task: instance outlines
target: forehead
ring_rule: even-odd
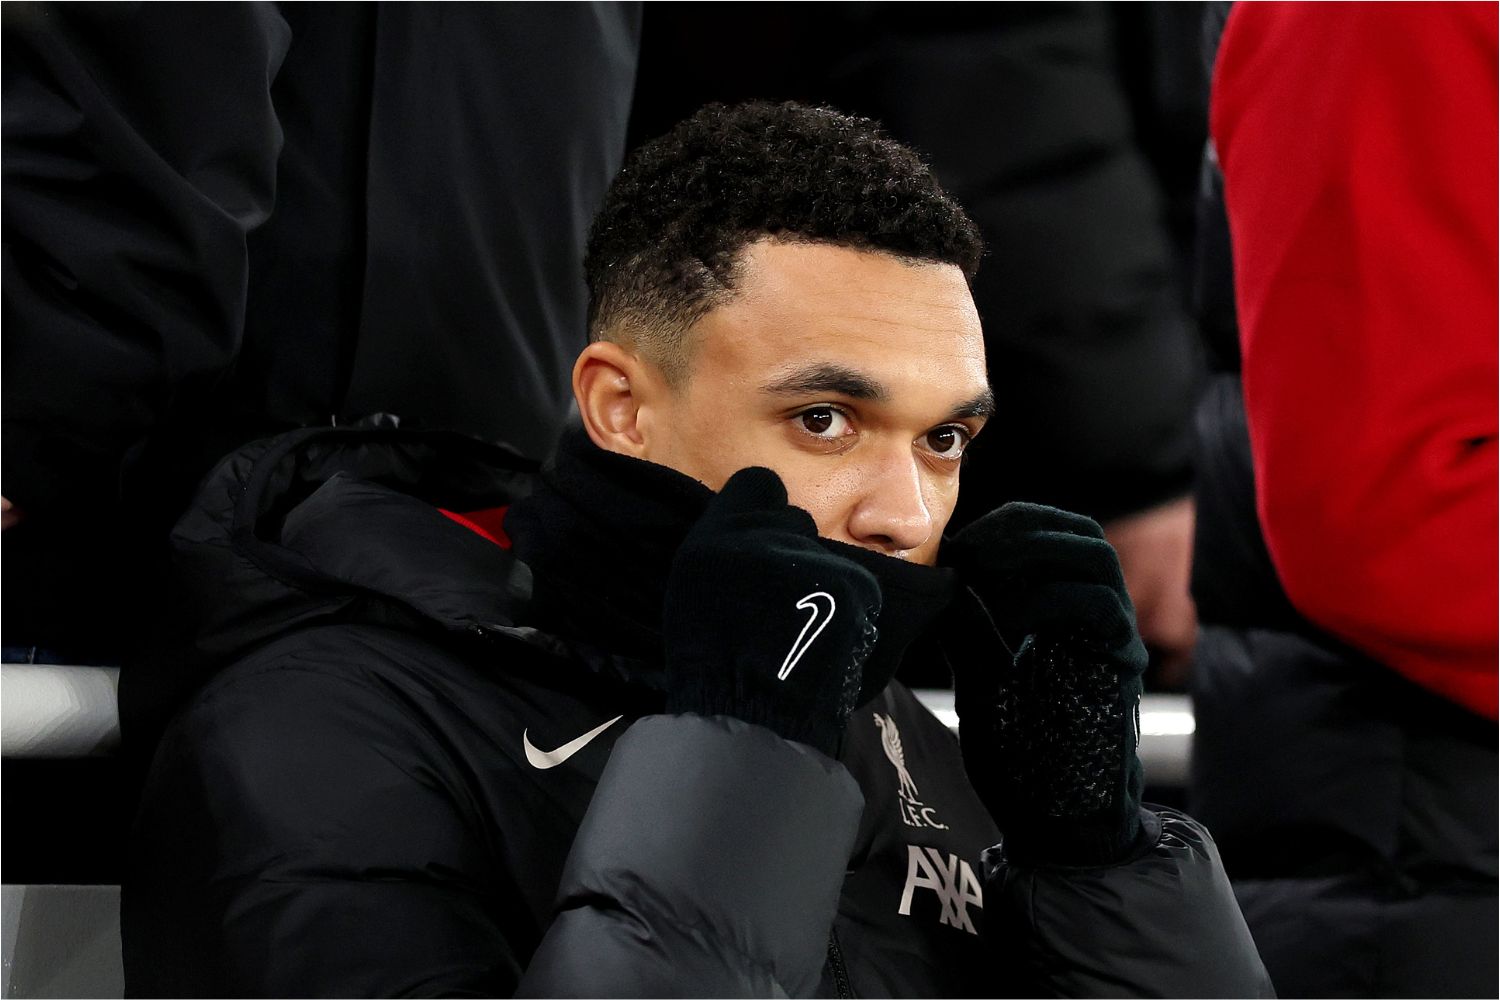
[[[817,244],[782,243],[762,239],[745,250],[733,300],[707,313],[697,324],[690,379],[727,377],[762,383],[815,364],[859,371],[891,387],[894,393],[970,397],[986,386],[983,339],[979,318],[963,274],[957,266],[933,263],[911,263],[884,253]]]

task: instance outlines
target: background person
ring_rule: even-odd
[[[1216,64],[1213,121],[1228,227],[1220,204],[1206,206],[1205,313],[1217,374],[1200,406],[1199,523],[1193,586],[1204,624],[1193,683],[1197,723],[1189,804],[1217,835],[1248,921],[1280,993],[1311,996],[1488,995],[1497,978],[1496,728],[1496,15],[1490,6],[1244,5],[1230,13]]]
[[[585,291],[579,266],[587,224],[622,158],[639,35],[639,4],[493,5],[279,4],[128,6],[18,3],[4,7],[4,495],[17,522],[5,532],[4,645],[43,648],[52,659],[117,663],[140,649],[165,601],[166,535],[202,476],[223,453],[262,434],[385,413],[510,444],[538,460],[548,452],[569,411],[568,369],[584,338]]]

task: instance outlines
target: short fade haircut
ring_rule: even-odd
[[[984,247],[978,229],[914,151],[890,138],[876,122],[798,103],[751,102],[732,106],[709,104],[665,134],[638,147],[610,187],[589,234],[584,267],[590,295],[588,321],[590,340],[610,340],[632,344],[677,384],[688,367],[685,333],[708,311],[732,299],[744,249],[763,238],[885,252],[907,261],[952,264],[972,282]]]

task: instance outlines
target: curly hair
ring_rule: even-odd
[[[675,382],[685,368],[684,334],[705,313],[732,298],[744,249],[761,238],[827,244],[888,253],[910,261],[954,264],[972,281],[984,248],[977,227],[943,190],[918,154],[890,138],[876,122],[795,103],[752,102],[733,106],[709,104],[665,134],[637,148],[613,182],[589,233],[585,265],[589,294],[589,337],[634,343]]]

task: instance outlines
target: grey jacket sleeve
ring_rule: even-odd
[[[1025,867],[1009,863],[1001,846],[984,852],[988,933],[1013,947],[1027,982],[1019,995],[1062,996],[1274,997],[1274,991],[1236,901],[1214,843],[1206,829],[1190,817],[1170,809],[1154,807],[1142,810],[1147,829],[1160,831],[1150,849],[1124,863],[1106,868]]]
[[[841,764],[762,729],[724,717],[652,716],[637,722],[615,747],[575,841],[562,878],[555,917],[519,986],[521,996],[809,996],[817,987],[863,803],[858,786]]]

